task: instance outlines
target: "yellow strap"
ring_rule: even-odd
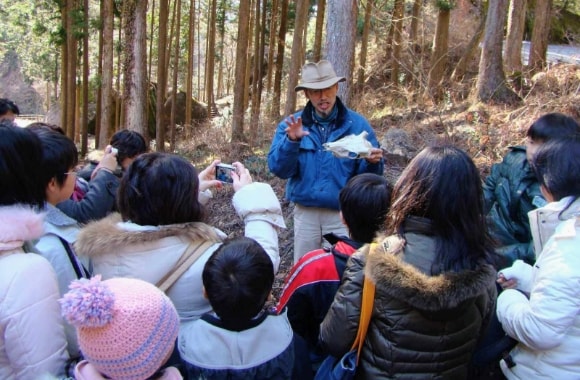
[[[375,291],[375,285],[366,275],[364,279],[362,295],[361,312],[357,334],[352,347],[351,350],[357,349],[357,365],[363,345],[367,333],[373,310]],[[377,245],[376,243],[372,243],[369,250],[369,254],[374,250]]]

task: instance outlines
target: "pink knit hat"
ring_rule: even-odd
[[[173,351],[179,328],[179,317],[170,299],[155,286],[142,280],[126,278],[115,278],[104,281],[98,275],[89,280],[85,279],[73,281],[70,286],[70,291],[60,300],[63,314],[67,321],[76,327],[80,348],[86,360],[93,364],[102,374],[112,379],[145,379],[153,375],[167,360]]]

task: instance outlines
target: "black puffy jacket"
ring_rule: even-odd
[[[467,270],[457,273],[447,272],[436,276],[430,275],[435,253],[435,240],[428,234],[429,222],[409,225],[404,236],[406,243],[403,254],[395,255],[384,252],[380,243],[370,256],[368,245],[357,252],[350,259],[344,274],[342,284],[332,305],[321,326],[320,343],[332,355],[339,357],[349,351],[356,334],[359,321],[364,273],[377,285],[372,317],[361,355],[356,379],[387,379],[396,378],[419,379],[463,379],[467,377],[469,362],[476,345],[495,309],[496,289],[495,284],[496,272],[491,265],[483,264],[476,270]]]

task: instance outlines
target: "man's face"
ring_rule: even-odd
[[[533,157],[541,145],[542,145],[543,141],[536,141],[532,139],[529,137],[526,138],[526,158],[531,165]]]
[[[16,116],[12,111],[8,110],[5,114],[1,115],[0,116],[0,121],[4,120],[8,120],[13,121],[15,120]]]
[[[320,117],[325,118],[329,116],[336,102],[336,98],[338,89],[338,82],[336,84],[328,88],[323,89],[319,90],[307,89],[304,90],[306,96],[311,102],[316,112]]]

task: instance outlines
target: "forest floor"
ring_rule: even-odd
[[[469,100],[469,89],[474,87],[474,82],[468,82],[449,91],[447,99],[443,103],[417,102],[418,96],[403,89],[367,88],[349,106],[368,118],[383,146],[386,133],[393,128],[404,130],[411,140],[411,156],[430,144],[442,141],[449,142],[467,151],[474,160],[484,179],[492,164],[501,160],[508,146],[523,144],[527,128],[541,115],[551,112],[562,112],[580,120],[580,66],[559,64],[529,80],[522,80],[517,87],[523,102],[511,106],[475,104]],[[281,202],[287,228],[280,231],[279,236],[281,263],[274,286],[275,299],[282,288],[284,279],[292,265],[293,239],[293,205],[284,198],[285,180],[281,180],[270,173],[267,166],[267,152],[277,124],[280,120],[261,119],[259,135],[261,139],[253,150],[246,144],[234,144],[226,142],[230,123],[226,120],[217,118],[209,125],[201,126],[178,146],[178,152],[188,157],[199,167],[204,167],[215,158],[219,158],[224,162],[240,161],[248,167],[254,180],[270,183]],[[244,228],[242,220],[236,216],[232,204],[233,189],[227,186],[214,192],[214,197],[207,206],[208,222],[232,237],[242,235]],[[385,177],[393,184],[411,157],[403,157],[385,152]]]

